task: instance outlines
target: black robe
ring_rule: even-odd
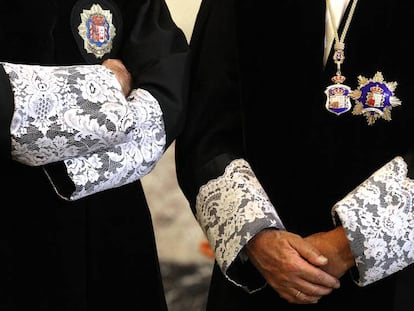
[[[145,310],[167,310],[151,218],[140,181],[71,202],[61,199],[55,192],[42,167],[30,167],[11,160],[10,147],[10,122],[13,112],[13,97],[8,83],[0,83],[1,115],[1,151],[2,193],[3,201],[0,215],[0,310]],[[164,1],[153,0],[81,1],[18,1],[1,1],[0,22],[0,61],[27,64],[56,65],[99,64],[106,58],[120,58],[133,76],[133,88],[140,87],[150,92],[160,103],[166,128],[167,142],[165,150],[182,127],[182,113],[186,91],[186,69],[188,45],[184,34],[174,23]],[[110,12],[112,17],[111,27],[115,26],[117,31],[111,48],[100,57],[86,51],[78,30],[83,10],[90,10],[93,4],[99,4],[102,9]],[[50,172],[60,172],[62,165],[49,165]],[[1,71],[2,82],[6,81],[5,73]]]
[[[413,28],[414,6],[411,2],[402,0],[369,0],[359,1],[345,40],[345,61],[341,68],[347,85],[354,90],[358,88],[358,75],[371,79],[378,72],[382,72],[385,82],[398,82],[394,95],[403,103],[392,108],[390,121],[379,118],[373,125],[369,125],[364,115],[353,115],[352,110],[339,116],[327,111],[325,91],[337,69],[330,56],[325,68],[323,63],[325,24],[325,0],[312,1],[304,0],[261,1],[243,0],[204,0],[201,5],[190,44],[193,58],[188,119],[186,128],[176,143],[178,180],[194,211],[199,187],[222,174],[230,161],[240,158],[247,160],[270,198],[287,230],[306,236],[313,233],[332,229],[331,207],[349,192],[397,155],[401,155],[408,162],[413,151],[414,115],[414,64],[410,59],[410,40]],[[284,301],[269,286],[251,295],[230,282],[216,265],[211,285],[208,310],[331,310],[347,310],[364,306],[374,309],[395,310],[411,310],[414,306],[409,296],[414,284],[413,273],[410,268],[365,287],[358,287],[347,273],[341,280],[341,288],[320,300],[318,304],[305,306],[291,305]],[[411,179],[414,171],[413,163],[408,163]]]

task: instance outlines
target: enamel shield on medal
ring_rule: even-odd
[[[351,90],[348,86],[339,83],[332,85],[328,86],[325,91],[327,98],[325,106],[327,110],[338,115],[339,115],[348,111],[351,109],[351,104],[349,94]]]

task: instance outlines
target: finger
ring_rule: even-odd
[[[302,280],[297,282],[296,287],[296,288],[300,288],[300,290],[302,294],[307,296],[310,300],[317,299],[318,299],[323,296],[329,295],[334,289],[335,288],[330,287],[322,286],[318,284],[313,284],[313,283]]]
[[[296,285],[291,286],[301,291],[301,295],[305,296],[305,302],[311,302],[319,300],[322,297],[330,294],[334,289],[339,288],[340,283],[337,279],[331,276],[317,267],[311,265],[305,261],[301,267],[303,268],[290,280]]]
[[[340,284],[339,279],[335,277],[324,271],[318,267],[320,263],[327,264],[327,258],[321,255],[319,251],[309,243],[302,239],[300,240],[295,240],[291,241],[291,244],[299,254],[304,262],[301,264],[301,268],[300,270],[302,274],[301,277],[312,283],[331,288],[339,288]]]
[[[320,296],[316,296],[308,295],[299,290],[296,290],[296,292],[294,295],[294,300],[296,303],[303,304],[317,303],[321,297]]]
[[[323,256],[321,252],[315,247],[311,244],[302,240],[293,240],[292,242],[292,246],[298,251],[301,256],[312,264],[317,266],[321,266],[325,265],[329,262],[328,261],[327,257]]]
[[[301,270],[299,270],[299,276],[302,280],[306,281],[306,284],[310,287],[306,292],[310,293],[314,293],[318,295],[322,295],[325,294],[326,289],[336,289],[340,287],[340,283],[339,279],[333,276],[319,268],[312,265],[305,261],[303,265],[301,265]]]
[[[320,268],[313,266],[309,263],[301,258],[300,258],[292,265],[286,264],[285,267],[290,272],[280,274],[277,273],[271,276],[278,275],[278,277],[274,279],[271,277],[267,277],[266,279],[269,285],[277,291],[281,296],[283,298],[293,303],[315,303],[322,297],[330,294],[334,290],[334,286],[329,286],[319,284],[324,282],[315,281],[313,274],[317,275]],[[300,295],[296,292],[299,290],[302,291]],[[297,296],[302,296],[299,300]]]

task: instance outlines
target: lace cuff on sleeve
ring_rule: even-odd
[[[353,279],[360,286],[365,286],[403,269],[414,261],[414,215],[413,211],[414,197],[414,182],[407,177],[407,166],[402,157],[396,157],[377,171],[333,207],[332,213],[335,221],[339,218],[345,230],[355,258],[358,276]]]
[[[234,277],[229,275],[229,268],[235,261],[248,241],[264,228],[272,228],[285,229],[273,206],[249,165],[246,161],[239,159],[232,162],[227,166],[224,174],[216,179],[210,181],[200,188],[196,203],[196,217],[207,237],[214,253],[218,264],[225,275],[237,285],[243,287],[250,292],[247,279],[242,281],[243,277]]]
[[[12,155],[14,159],[22,163],[33,166],[38,166],[106,149],[110,146],[127,141],[129,132],[134,128],[133,114],[113,73],[102,65],[63,66],[49,66],[24,65],[4,63],[3,67],[9,76],[14,96],[15,109],[11,127],[12,144],[13,146]]]
[[[9,77],[14,94],[15,110],[11,126],[12,144],[12,157],[17,161],[34,167],[64,160],[68,176],[76,187],[74,194],[59,193],[60,187],[54,179],[48,175],[59,195],[66,199],[73,200],[101,191],[135,181],[150,172],[164,151],[166,139],[161,109],[156,99],[147,91],[140,89],[132,91],[130,96],[126,99],[114,74],[102,65],[52,66],[25,65],[2,63]]]
[[[103,190],[114,188],[133,182],[143,177],[152,171],[158,161],[162,156],[166,143],[166,138],[161,110],[157,101],[146,91],[140,89],[133,90],[128,98],[128,102],[134,114],[137,126],[130,132],[131,139],[126,143],[115,145],[102,152],[66,160],[64,162],[67,168],[68,174],[75,185],[76,191],[71,195],[70,200],[75,200]]]

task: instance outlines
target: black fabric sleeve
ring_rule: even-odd
[[[11,121],[13,116],[14,110],[14,102],[13,95],[8,76],[4,70],[3,66],[0,65],[0,98],[1,102],[0,111],[0,160],[2,161],[11,159],[11,136],[10,131]]]
[[[403,155],[404,160],[407,164],[408,171],[407,176],[412,179],[414,179],[414,150],[412,147],[407,153]]]
[[[176,165],[178,181],[182,190],[194,209],[195,200],[199,187],[211,179],[222,175],[226,166],[234,159],[243,156],[242,122],[243,118],[240,105],[238,66],[238,59],[233,1],[203,1],[196,22],[190,44],[192,55],[192,60],[188,111],[187,115],[186,126],[176,141]],[[215,6],[224,6],[221,8],[212,8]]]
[[[183,127],[185,106],[187,101],[188,83],[188,67],[189,53],[188,44],[184,34],[173,21],[165,1],[145,1],[131,26],[131,30],[126,38],[121,54],[123,60],[134,79],[135,83],[134,88],[142,88],[150,92],[158,101],[163,112],[167,138],[166,149],[172,142]]]

